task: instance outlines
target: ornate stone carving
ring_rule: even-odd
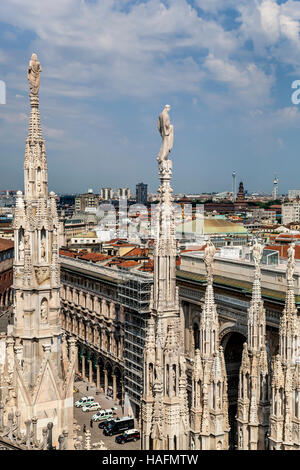
[[[50,278],[50,271],[49,267],[45,266],[34,267],[37,282],[40,286],[45,284],[49,282]]]
[[[34,95],[38,95],[40,84],[40,73],[42,72],[42,68],[39,62],[35,53],[33,53],[30,60],[28,70],[28,77],[30,89],[30,94]]]
[[[170,105],[165,105],[165,106],[162,112],[159,116],[158,123],[158,129],[162,138],[162,143],[157,159],[161,164],[164,160],[168,160],[169,153],[170,153],[173,147],[174,133],[173,125],[171,125],[169,116],[169,112],[171,108]]]

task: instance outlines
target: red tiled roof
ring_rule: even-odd
[[[139,262],[132,260],[129,260],[121,262],[118,266],[121,267],[132,267],[140,265],[140,262]]]
[[[281,258],[287,258],[287,251],[289,247],[289,244],[285,244],[287,245],[271,245],[265,246],[265,249],[269,249],[271,250],[278,251]],[[295,245],[295,259],[300,259],[300,245]]]
[[[85,254],[79,254],[78,257],[80,259],[96,262],[99,261],[104,261],[112,258],[111,256],[102,254],[103,253],[87,253]]]
[[[127,240],[123,238],[116,238],[114,239],[113,239],[109,241],[102,243],[105,244],[114,244],[118,242],[118,241]]]
[[[139,269],[140,271],[149,272],[153,272],[154,268],[154,261],[153,259],[149,259],[147,262],[143,263],[143,265]]]
[[[143,249],[138,247],[135,247],[124,255],[122,256],[127,257],[135,257],[148,256],[148,254],[149,250],[147,248]]]
[[[5,251],[14,248],[14,242],[12,240],[6,239],[2,239],[1,237],[0,242],[0,251]]]
[[[59,252],[60,255],[64,256],[68,256],[74,258],[76,257],[77,253],[66,250],[60,249]]]

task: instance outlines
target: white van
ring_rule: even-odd
[[[95,398],[92,396],[87,396],[83,397],[75,402],[75,407],[82,407],[90,404],[94,402],[95,402]]]
[[[92,419],[94,422],[99,421],[110,418],[112,418],[115,412],[114,413],[114,409],[103,409],[105,410],[100,410],[95,414],[93,415]]]

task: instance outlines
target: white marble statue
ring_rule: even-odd
[[[206,246],[204,253],[204,261],[206,268],[207,274],[207,278],[208,282],[212,282],[213,266],[213,261],[216,251],[216,249],[211,240],[209,240]]]
[[[24,243],[22,239],[21,240],[19,244],[19,260],[22,261],[24,260]]]
[[[169,153],[170,153],[173,147],[174,133],[174,129],[170,122],[169,113],[170,108],[171,109],[170,105],[165,105],[165,106],[162,112],[159,116],[158,123],[158,129],[162,138],[162,143],[157,159],[159,163],[164,162],[162,161],[168,160]]]
[[[296,244],[292,243],[291,244],[287,251],[287,280],[292,281],[293,281],[293,277],[295,269],[295,245]]]
[[[251,249],[254,261],[256,271],[257,269],[258,271],[259,267],[263,253],[263,245],[259,244],[257,239],[255,239],[255,241]]]
[[[38,95],[40,84],[40,73],[42,72],[42,68],[39,61],[37,59],[37,54],[33,53],[30,60],[27,74],[29,82],[30,90],[30,94],[34,95]]]

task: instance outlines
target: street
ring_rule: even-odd
[[[103,441],[105,446],[108,450],[140,450],[141,440],[135,442],[131,441],[122,445],[115,442],[115,436],[106,436],[103,434],[103,430],[98,428],[99,422],[93,422],[93,427],[90,426],[91,417],[97,412],[83,412],[81,408],[76,408],[74,405],[74,417],[81,429],[77,434],[83,436],[83,443],[84,441],[83,425],[86,424],[86,429],[91,431],[91,442],[92,444],[96,442]],[[100,403],[102,409],[112,408],[114,406],[118,406],[118,410],[116,410],[116,417],[122,417],[123,415],[121,406],[111,398],[105,396],[103,392],[99,392],[96,388],[96,386],[91,386],[89,383],[81,381],[75,381],[74,387],[80,391],[74,394],[74,403],[82,397],[85,396],[93,396],[96,402]],[[135,425],[137,429],[137,424],[135,419]]]

